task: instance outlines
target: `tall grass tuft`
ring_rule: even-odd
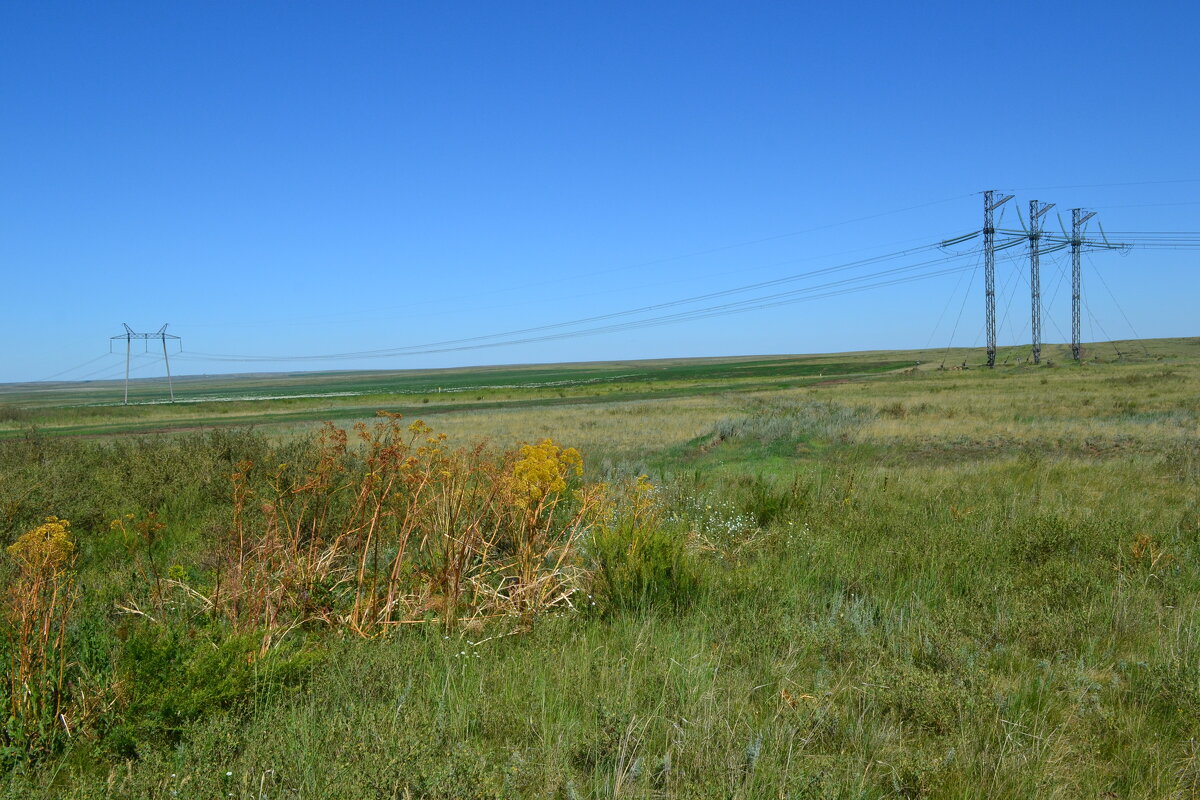
[[[76,596],[73,568],[77,552],[68,521],[49,516],[44,523],[18,538],[6,551],[16,571],[4,599],[5,642],[8,665],[2,684],[8,721],[0,733],[3,748],[2,762],[51,751],[59,739],[70,734],[71,722],[67,713],[66,676],[68,665],[65,639]]]
[[[728,417],[717,422],[707,438],[710,447],[727,441],[748,440],[768,445],[784,441],[806,441],[811,440],[834,441],[844,440],[854,431],[870,420],[874,414],[869,409],[847,406],[829,402],[808,401],[796,403],[773,402],[764,403],[751,414],[739,417]]]
[[[603,610],[642,610],[658,607],[682,609],[694,602],[701,586],[700,569],[697,555],[689,549],[687,531],[677,523],[667,523],[654,496],[654,488],[645,476],[640,476],[623,490],[627,501],[607,521],[594,529],[589,544],[589,555],[594,568],[593,595]]]

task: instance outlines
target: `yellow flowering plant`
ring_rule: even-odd
[[[6,746],[23,748],[31,752],[50,749],[67,724],[65,636],[76,596],[73,568],[76,556],[76,546],[71,534],[69,521],[50,516],[40,525],[21,536],[5,550],[16,567],[16,574],[5,595],[4,620],[8,629],[10,660],[4,680],[10,723],[0,730],[0,739]]]
[[[574,448],[561,448],[550,439],[545,439],[536,445],[525,444],[520,449],[518,458],[513,464],[511,486],[514,502],[519,505],[530,508],[542,503],[549,497],[566,490],[568,478],[581,476],[583,471],[582,455]]]

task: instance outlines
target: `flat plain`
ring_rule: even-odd
[[[1059,345],[1036,367],[1015,347],[985,370],[976,351],[917,351],[505,367],[419,372],[292,374],[179,379],[173,406],[161,381],[137,381],[125,407],[120,383],[0,387],[0,524],[4,525],[9,720],[1,739],[7,797],[567,797],[1200,797],[1200,338],[1090,344],[1080,365]],[[18,544],[45,526],[53,515],[72,549],[38,574]],[[40,650],[14,633],[30,614],[47,632]]]

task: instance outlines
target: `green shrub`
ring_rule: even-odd
[[[178,630],[147,623],[130,631],[119,656],[117,672],[124,700],[119,713],[110,718],[110,726],[101,733],[108,749],[126,758],[136,756],[141,749],[151,745],[174,743],[188,723],[222,712],[237,712],[240,706],[256,695],[278,688],[299,685],[317,658],[317,652],[276,647],[264,655],[259,652],[262,637],[252,633],[227,637],[198,635],[197,630]]]
[[[31,412],[27,409],[10,404],[0,404],[0,422],[25,422],[31,420],[33,416]]]
[[[592,537],[590,554],[594,562],[595,576],[593,595],[600,607],[606,610],[625,609],[643,609],[659,606],[681,609],[693,603],[701,587],[700,565],[697,556],[689,551],[685,534],[668,526],[656,525],[636,525],[626,521],[614,525],[597,528]]]
[[[809,488],[798,479],[782,487],[760,475],[740,480],[741,510],[752,517],[758,526],[764,528],[775,522],[797,517],[808,504],[809,496]]]
[[[952,676],[932,672],[902,662],[886,667],[875,667],[872,676],[873,699],[902,723],[939,734],[946,734],[956,729],[973,699],[969,690]]]

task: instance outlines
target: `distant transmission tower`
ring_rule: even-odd
[[[1036,200],[1030,200],[1030,228],[1029,232],[1030,250],[1030,264],[1031,272],[1030,277],[1032,312],[1032,348],[1033,364],[1040,364],[1042,338],[1041,333],[1040,273],[1039,254],[1039,242],[1041,235],[1041,219],[1054,205],[1053,203],[1042,205]]]
[[[1081,265],[1080,261],[1083,229],[1084,224],[1095,215],[1095,212],[1083,213],[1083,209],[1077,208],[1071,210],[1072,216],[1071,254],[1072,274],[1072,300],[1071,341],[1072,356],[1075,361],[1079,361],[1081,357],[1080,331],[1081,323]]]
[[[132,330],[128,324],[124,323],[125,333],[110,338],[110,351],[112,342],[121,339],[126,340],[126,355],[124,401],[124,405],[128,405],[131,355],[131,344],[134,339],[146,341],[148,351],[148,342],[153,339],[161,341],[166,370],[171,402],[174,403],[173,385],[169,365],[167,346],[167,339],[180,340],[179,336],[166,333],[168,325],[164,324],[159,330],[153,333],[139,333]]]
[[[994,200],[995,191],[989,190],[984,192],[984,222],[983,233],[984,241],[985,293],[987,345],[987,367],[992,368],[995,364],[997,344],[996,337],[995,285],[994,240],[995,231],[993,216],[995,210],[1014,196],[1008,194],[998,201]]]

